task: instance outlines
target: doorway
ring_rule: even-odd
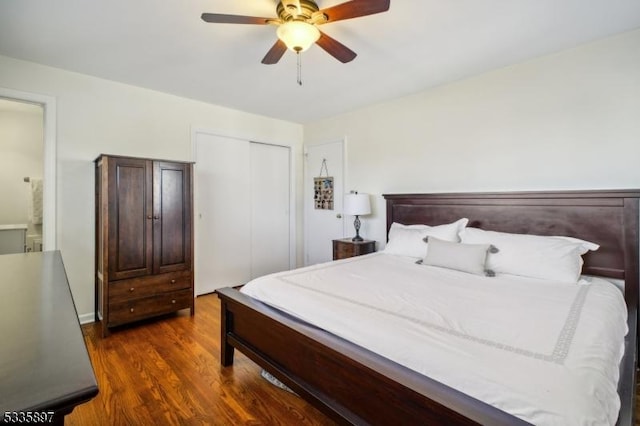
[[[271,273],[290,269],[292,262],[292,221],[291,208],[291,147],[256,142],[206,133],[198,132],[195,136],[195,218],[196,242],[195,257],[196,269],[195,277],[196,293],[200,295],[212,292],[221,287],[242,285],[254,278]]]
[[[42,189],[44,142],[43,134],[44,112],[42,105],[0,98],[0,197],[3,201],[0,205],[0,255],[38,251],[42,251],[43,194]]]
[[[35,241],[37,249],[41,246],[42,250],[53,250],[57,249],[56,213],[56,101],[53,97],[27,92],[18,91],[0,87],[0,100],[39,108],[41,112],[41,133],[42,167],[41,171],[42,185],[42,210],[41,241]],[[19,174],[18,180],[27,194],[31,185],[31,178],[26,171]],[[25,182],[25,178],[29,178],[29,182]],[[2,180],[3,186],[6,181]]]

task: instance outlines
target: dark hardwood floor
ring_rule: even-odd
[[[260,377],[260,368],[237,350],[233,368],[221,368],[219,361],[219,300],[214,294],[196,298],[196,316],[190,318],[188,310],[165,318],[120,328],[105,339],[101,339],[99,324],[83,325],[83,331],[100,389],[98,396],[88,403],[78,406],[66,419],[66,426],[112,425],[334,425],[332,421],[301,399],[270,384]],[[636,419],[640,418],[640,395],[636,394]]]
[[[214,294],[196,298],[196,315],[190,318],[188,309],[166,318],[119,328],[106,339],[101,339],[99,324],[83,325],[83,331],[100,389],[98,396],[93,400],[76,408],[66,419],[66,426],[108,425],[333,425],[332,421],[298,397],[276,387],[261,379],[259,367],[237,351],[233,368],[222,368],[219,361],[219,300]]]

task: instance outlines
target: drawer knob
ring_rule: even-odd
[[[175,284],[176,282],[175,278],[174,280],[173,278],[171,281],[171,284]]]
[[[135,290],[134,286],[133,288],[132,286],[129,291],[132,292]]]
[[[130,312],[133,313],[134,312],[134,308],[130,308]]]
[[[172,301],[172,304],[175,304],[176,302],[176,301],[174,298]]]

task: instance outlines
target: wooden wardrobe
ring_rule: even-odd
[[[188,308],[194,315],[193,244],[193,194],[192,190],[193,170],[192,163],[116,156],[102,154],[96,160],[96,258],[95,303],[96,321],[102,320],[102,336],[107,336],[111,327]]]

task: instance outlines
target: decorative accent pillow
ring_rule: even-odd
[[[499,253],[492,253],[488,255],[486,266],[497,273],[509,274],[556,281],[576,283],[579,279],[583,263],[581,256],[590,250],[596,250],[600,246],[590,242],[569,237],[545,236],[522,234],[517,234],[489,231],[473,228],[465,228],[460,235],[463,243],[476,244],[491,244],[499,249]]]
[[[385,253],[419,258],[423,258],[426,254],[427,246],[422,239],[428,236],[433,236],[445,241],[459,242],[459,233],[464,229],[469,219],[463,218],[453,223],[435,226],[421,225],[405,225],[393,222],[389,231],[389,239],[384,250]]]
[[[491,271],[486,269],[486,260],[489,252],[493,252],[495,248],[489,244],[471,244],[457,243],[441,240],[434,237],[427,237],[429,246],[426,256],[423,261],[423,264],[451,269],[478,275],[494,276],[495,274]]]

